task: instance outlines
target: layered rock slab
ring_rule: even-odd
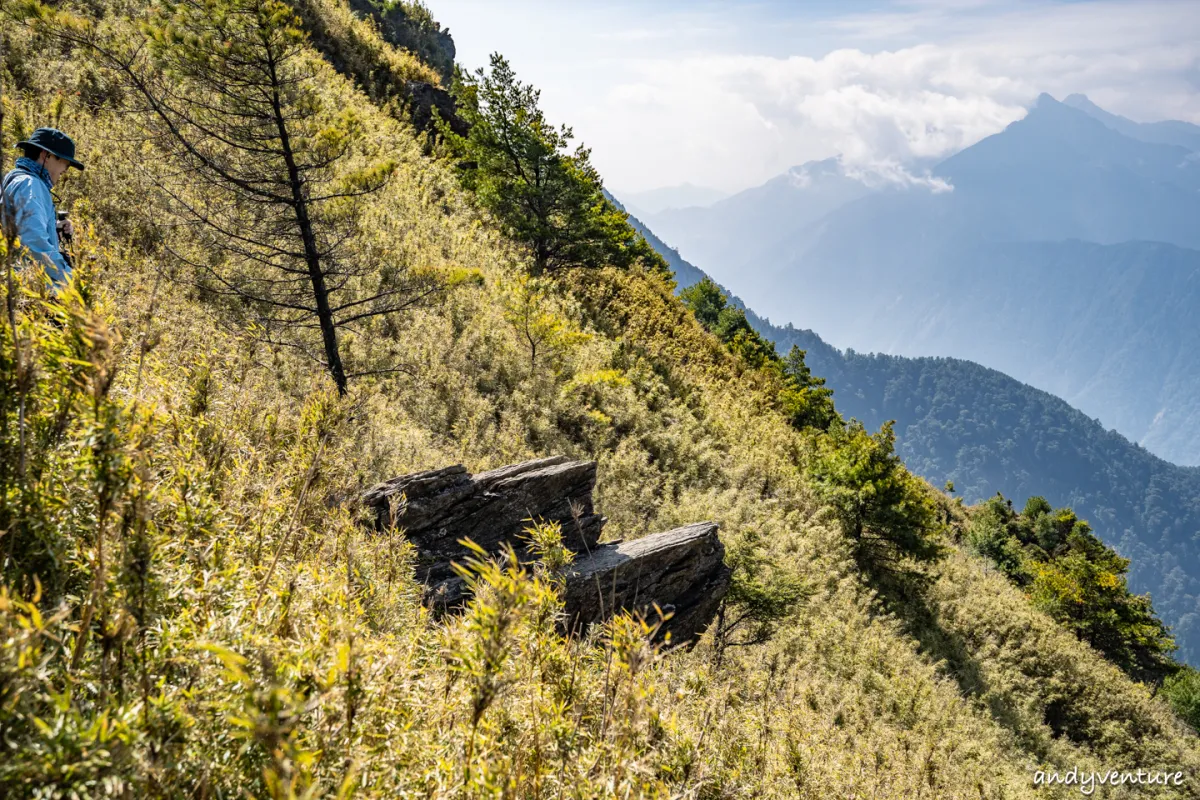
[[[724,564],[724,547],[718,536],[718,525],[713,522],[700,522],[630,541],[602,545],[576,562],[566,576],[564,627],[569,631],[582,631],[588,624],[602,622],[621,610],[642,613],[650,623],[656,621],[655,604],[668,617],[658,632],[678,642],[689,639],[702,632],[714,616],[729,587],[731,569]]]
[[[596,479],[596,463],[557,456],[506,466],[473,476],[461,465],[402,476],[372,487],[362,499],[372,513],[377,531],[400,530],[417,549],[417,579],[426,585],[425,603],[442,612],[465,602],[466,583],[454,570],[474,554],[459,541],[470,539],[490,555],[499,555],[509,546],[523,563],[534,560],[524,535],[531,522],[559,522],[565,543],[578,557],[565,577],[563,629],[576,633],[623,610],[642,614],[654,622],[656,604],[668,617],[658,632],[678,642],[693,638],[708,625],[728,589],[730,576],[715,522],[697,523],[631,541],[598,544],[605,520],[595,513],[592,497]]]
[[[394,523],[417,548],[417,579],[429,587],[428,600],[439,605],[453,605],[462,599],[462,580],[454,573],[452,562],[464,562],[472,553],[458,541],[469,538],[490,554],[499,554],[508,544],[522,561],[533,560],[522,534],[532,521],[560,523],[565,545],[580,553],[595,549],[605,520],[594,512],[592,494],[596,479],[596,461],[575,461],[559,455],[506,466],[472,476],[460,465],[402,476],[372,487],[362,500],[372,510],[377,530],[389,530]]]

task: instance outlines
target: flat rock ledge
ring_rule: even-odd
[[[620,610],[642,613],[650,623],[657,621],[653,609],[657,605],[667,618],[660,628],[660,635],[670,632],[672,641],[686,641],[703,632],[715,614],[729,587],[730,569],[724,563],[724,548],[718,536],[718,525],[713,522],[700,522],[630,541],[605,544],[575,563],[566,576],[565,606],[566,616],[564,624],[568,631],[582,631],[588,624],[601,622]]]
[[[425,603],[440,612],[455,608],[465,601],[465,585],[451,565],[464,562],[472,553],[458,542],[468,538],[493,555],[510,545],[523,563],[534,560],[523,535],[531,520],[560,523],[565,544],[578,555],[566,577],[564,630],[577,632],[622,610],[644,613],[652,622],[654,604],[670,614],[659,634],[670,633],[673,641],[688,640],[702,631],[713,617],[729,586],[729,572],[715,522],[702,522],[627,542],[598,544],[605,519],[594,512],[592,494],[596,479],[596,463],[558,456],[524,462],[473,475],[461,465],[401,476],[372,487],[363,497],[379,532],[399,528],[417,549],[417,579],[426,585]]]
[[[498,554],[509,544],[524,563],[533,558],[522,535],[532,520],[561,523],[564,543],[577,552],[596,548],[605,519],[594,513],[592,494],[596,478],[596,462],[573,461],[559,456],[510,465],[472,476],[462,465],[402,476],[372,487],[362,500],[373,511],[377,530],[389,530],[393,520],[417,549],[417,579],[428,587],[426,600],[432,607],[456,606],[463,598],[463,580],[453,571],[452,562],[461,563],[472,555],[458,540],[470,539],[490,554]]]

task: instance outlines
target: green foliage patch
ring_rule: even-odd
[[[1023,511],[1017,514],[1001,496],[988,501],[973,515],[966,539],[981,554],[989,558],[1017,585],[1026,590],[1033,604],[1097,649],[1137,680],[1159,682],[1179,668],[1169,657],[1176,647],[1167,629],[1154,612],[1148,597],[1130,594],[1125,581],[1129,563],[1103,544],[1070,509],[1054,509],[1043,497],[1030,497]]]
[[[795,427],[825,429],[841,421],[832,402],[832,391],[824,386],[824,380],[812,374],[805,362],[805,352],[794,345],[783,360],[778,355],[773,344],[752,328],[744,311],[728,303],[728,299],[711,279],[706,277],[680,292],[680,298],[703,326],[717,337],[742,362],[751,368],[766,371],[779,383],[778,408]]]

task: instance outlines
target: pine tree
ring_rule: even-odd
[[[859,563],[871,571],[898,574],[906,573],[905,560],[930,561],[940,558],[944,550],[936,537],[938,527],[936,511],[929,492],[918,479],[907,472],[894,450],[895,437],[891,423],[886,423],[877,434],[869,434],[859,421],[853,421],[847,426],[835,425],[819,440],[817,454],[812,464],[811,474],[818,497],[831,508],[844,533],[851,540]]]
[[[457,156],[463,185],[475,192],[480,204],[494,215],[504,234],[527,246],[531,259],[530,272],[535,276],[570,268],[627,267],[636,262],[664,270],[666,264],[627,222],[627,216],[604,196],[600,176],[590,161],[590,151],[582,146],[567,152],[574,133],[566,126],[556,128],[548,123],[538,105],[540,91],[519,82],[507,61],[498,54],[491,55],[490,72],[480,68],[474,75],[459,75],[454,87],[460,115],[471,126],[467,136],[459,136],[443,124],[442,133],[452,153]]]
[[[177,0],[152,6],[140,27],[145,41],[124,41],[42,6],[35,15],[39,25],[71,43],[81,45],[117,75],[139,101],[146,137],[156,157],[140,160],[140,168],[151,170],[167,196],[167,217],[181,222],[193,232],[189,247],[175,249],[174,256],[194,269],[193,281],[206,295],[226,299],[272,342],[300,348],[324,366],[344,395],[348,379],[338,334],[363,320],[399,311],[434,289],[429,283],[371,260],[354,244],[360,234],[365,200],[385,186],[396,164],[380,156],[353,108],[336,108],[317,83],[330,77],[310,49],[292,7],[278,0]],[[323,358],[310,350],[318,341]]]

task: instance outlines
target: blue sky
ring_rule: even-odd
[[[1037,94],[1083,92],[1105,108],[1141,120],[1176,118],[1200,123],[1200,3],[1196,0],[1119,0],[1072,2],[997,2],[993,0],[908,0],[893,2],[613,2],[529,0],[427,0],[436,18],[451,30],[463,65],[480,67],[496,49],[508,57],[520,78],[542,89],[542,106],[552,121],[568,123],[592,154],[610,189],[636,191],[688,182],[732,191],[754,185],[805,161],[839,155],[850,165],[886,176],[905,176],[910,162],[935,160],[999,130],[1021,116]]]

